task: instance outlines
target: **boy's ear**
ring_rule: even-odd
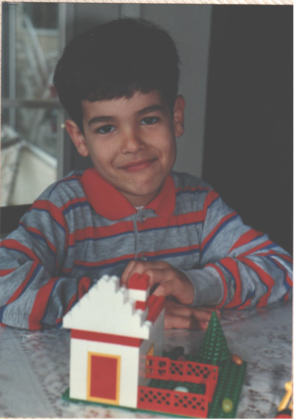
[[[66,120],[65,122],[65,126],[67,131],[71,138],[78,152],[81,156],[85,157],[89,155],[89,153],[85,138],[83,134],[75,122],[71,120]]]
[[[175,102],[174,109],[173,119],[175,135],[176,137],[180,137],[184,132],[184,118],[185,100],[183,96],[182,95],[178,95]]]

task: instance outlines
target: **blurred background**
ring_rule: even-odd
[[[178,140],[178,156],[174,169],[202,177],[212,185],[228,204],[241,215],[245,223],[269,234],[271,239],[292,253],[293,185],[293,98],[293,57],[292,6],[234,6],[155,4],[57,3],[2,3],[2,91],[1,154],[1,235],[5,235],[17,226],[18,219],[45,188],[74,169],[84,169],[91,166],[90,160],[81,158],[75,150],[64,128],[65,113],[60,107],[52,82],[54,69],[65,45],[75,36],[97,24],[122,17],[141,17],[159,24],[171,34],[176,43],[181,61],[180,90],[186,100],[185,134]]]

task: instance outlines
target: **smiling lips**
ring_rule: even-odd
[[[155,158],[151,159],[145,159],[131,162],[121,167],[121,169],[127,170],[128,172],[132,172],[141,170],[146,168],[152,165],[157,159]]]

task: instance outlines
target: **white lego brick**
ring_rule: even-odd
[[[135,302],[127,297],[127,289],[123,287],[119,288],[119,278],[115,276],[111,277],[104,275],[73,308],[63,319],[63,327],[104,333],[121,335],[145,339],[149,337],[149,324],[145,322],[146,316],[146,312],[135,310]]]
[[[85,400],[87,399],[87,373],[88,369],[87,364],[87,341],[83,340],[71,339],[70,352],[70,398]]]
[[[145,290],[128,289],[129,298],[134,300],[135,301],[139,301],[146,302],[147,299],[149,295],[149,289]]]

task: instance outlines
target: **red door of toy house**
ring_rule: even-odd
[[[101,402],[102,403],[119,404],[120,367],[120,356],[115,355],[92,353],[88,352],[88,386],[87,399],[93,401]]]

